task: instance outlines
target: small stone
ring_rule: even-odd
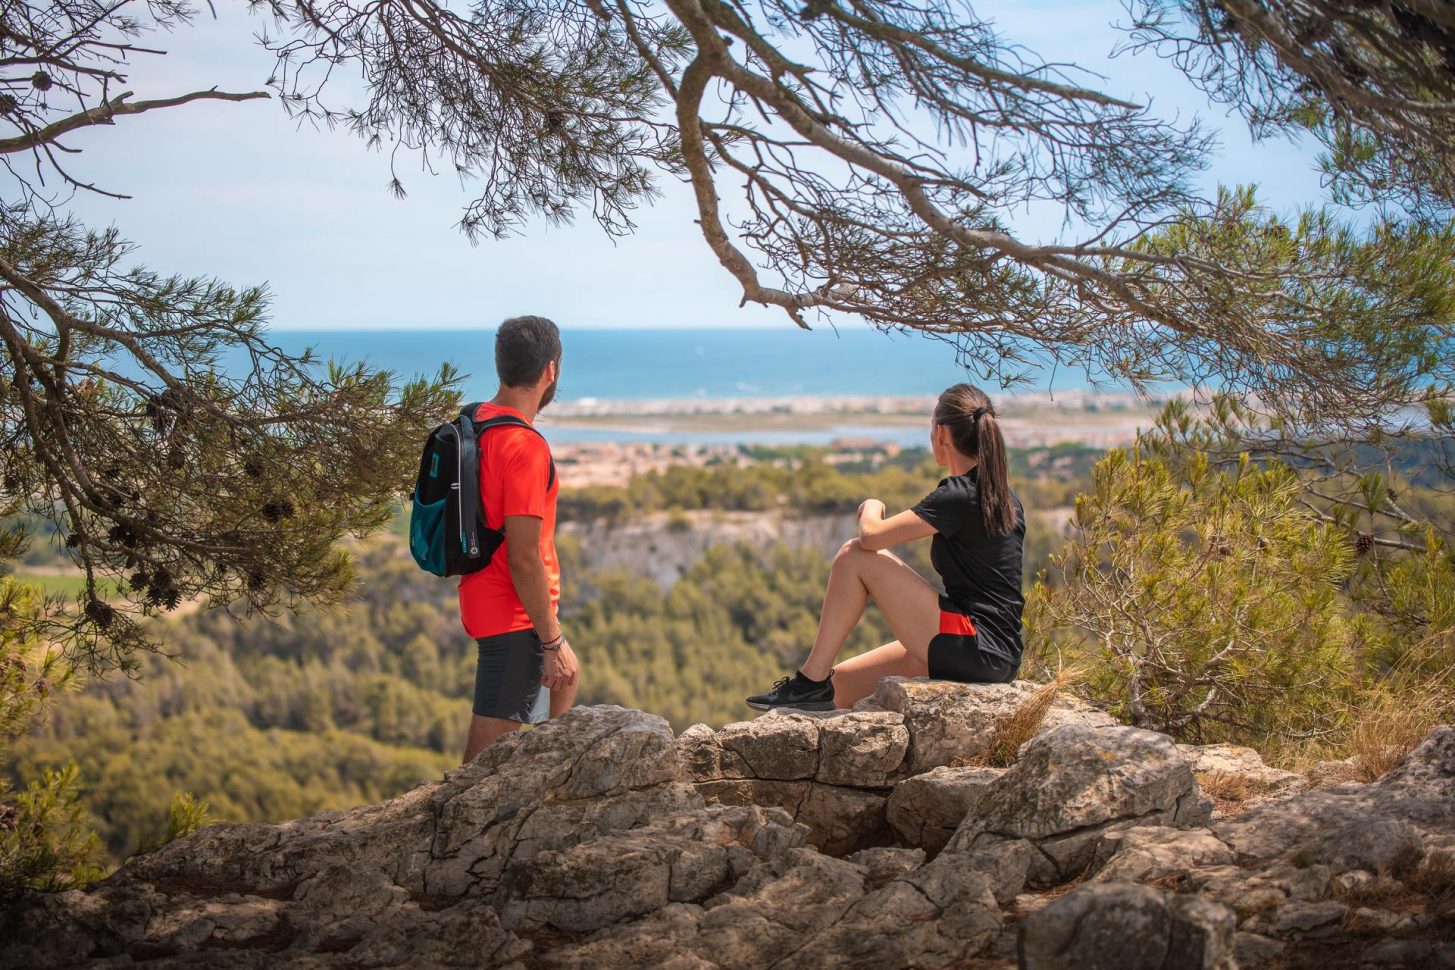
[[[874,847],[858,851],[850,856],[848,861],[864,867],[866,884],[872,888],[877,888],[895,879],[908,875],[925,863],[924,850],[889,847]]]
[[[1139,826],[1129,829],[1106,833],[1097,847],[1093,866],[1098,870],[1094,877],[1098,881],[1146,882],[1194,868],[1231,864],[1235,860],[1231,849],[1205,829],[1178,829],[1161,826]]]
[[[1230,961],[1236,924],[1235,913],[1225,905],[1194,896],[1177,895],[1169,897],[1167,905],[1172,920],[1167,960],[1163,970],[1209,970],[1227,965]]]
[[[1239,970],[1258,970],[1280,960],[1287,947],[1284,943],[1256,933],[1239,931],[1233,935],[1233,955]]]
[[[854,712],[822,719],[818,723],[819,754],[816,779],[827,784],[865,788],[884,787],[903,761],[909,745],[909,732],[904,726],[902,715],[886,712]]]
[[[1027,916],[1021,923],[1018,944],[1020,970],[1061,970],[1068,967],[1128,970],[1162,970],[1169,955],[1172,921],[1162,894],[1149,887],[1123,883],[1085,884]]]
[[[1330,886],[1333,893],[1340,896],[1349,894],[1374,881],[1376,877],[1374,873],[1367,870],[1353,869],[1336,874],[1331,880]]]
[[[1321,902],[1289,901],[1279,908],[1271,923],[1271,930],[1275,935],[1297,940],[1319,938],[1333,935],[1340,927],[1348,908],[1342,903],[1330,900]]]
[[[1359,955],[1362,962],[1379,966],[1416,968],[1430,965],[1435,957],[1434,949],[1429,943],[1418,940],[1387,938],[1376,942],[1365,948]]]
[[[907,845],[920,846],[932,855],[942,850],[966,816],[973,810],[990,784],[1004,774],[1005,769],[989,767],[937,767],[925,773],[907,778],[896,785],[890,796],[887,809],[889,823],[900,840]]]
[[[817,720],[797,713],[772,712],[752,721],[729,724],[717,733],[717,742],[726,751],[736,755],[751,773],[751,777],[767,780],[788,781],[813,778],[818,768],[819,727]]]
[[[1377,818],[1361,820],[1326,833],[1306,843],[1295,851],[1295,856],[1329,865],[1335,873],[1353,869],[1374,870],[1401,870],[1413,867],[1424,855],[1423,841],[1419,831],[1407,820],[1394,818]]]
[[[1028,893],[1022,893],[1015,896],[1011,909],[1020,916],[1024,916],[1041,909],[1052,902],[1051,898],[1040,894]]]

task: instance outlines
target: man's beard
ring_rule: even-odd
[[[543,411],[554,399],[556,392],[559,379],[557,378],[546,388],[536,411]]]

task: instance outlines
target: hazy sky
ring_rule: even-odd
[[[408,158],[400,165],[409,198],[397,200],[387,190],[389,160],[348,133],[298,128],[275,100],[236,104],[205,102],[131,118],[69,138],[84,154],[72,160],[73,173],[134,197],[125,201],[80,197],[71,208],[93,224],[114,223],[139,246],[139,259],[158,271],[215,275],[237,284],[267,283],[273,295],[272,325],[279,329],[486,327],[516,313],[541,313],[568,327],[691,327],[792,326],[780,310],[738,305],[741,290],[711,254],[693,222],[695,212],[685,188],[668,180],[665,199],[639,213],[639,232],[614,244],[589,220],[561,229],[534,224],[526,235],[471,245],[455,225],[470,196],[454,175],[431,176]],[[1207,180],[1259,184],[1268,199],[1287,207],[1318,196],[1312,155],[1284,143],[1265,143],[1252,152],[1243,122],[1209,106],[1170,66],[1150,56],[1106,58],[1120,36],[1109,24],[1125,16],[1117,2],[1002,2],[974,5],[998,23],[1003,34],[1047,58],[1072,62],[1107,75],[1103,90],[1152,102],[1167,115],[1199,113],[1222,128],[1223,149]],[[139,98],[171,95],[214,85],[231,90],[263,89],[272,60],[252,39],[262,22],[232,4],[218,3],[220,17],[147,42],[171,49],[164,58],[144,58],[132,69],[130,86]],[[1021,231],[1048,236],[1057,226],[1028,219]]]

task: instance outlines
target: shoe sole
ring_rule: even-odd
[[[806,702],[774,705],[758,702],[746,701],[748,707],[761,711],[769,711],[777,709],[785,709],[811,711],[829,711],[837,709],[832,701],[818,702]]]

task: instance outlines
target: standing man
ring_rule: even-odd
[[[554,539],[558,490],[547,442],[532,428],[506,425],[491,428],[480,435],[480,479],[486,526],[504,531],[505,540],[485,569],[464,576],[458,587],[464,630],[478,641],[479,654],[471,724],[463,760],[467,763],[494,740],[526,723],[536,723],[563,713],[573,705],[577,690],[578,662],[556,618],[561,581]],[[495,356],[499,387],[493,399],[481,405],[475,415],[476,422],[508,414],[530,423],[554,398],[563,354],[558,328],[552,321],[534,315],[507,319],[496,333]]]

